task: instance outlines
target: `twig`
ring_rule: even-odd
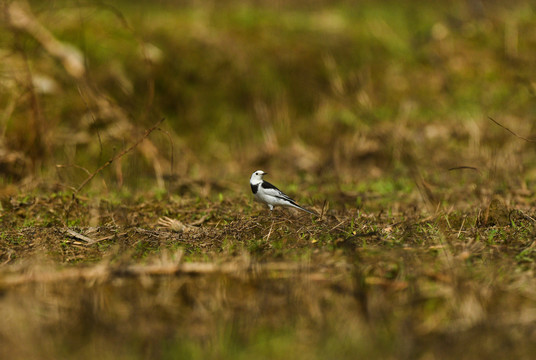
[[[347,220],[343,220],[341,221],[336,225],[329,230],[328,229],[328,233],[330,233],[341,225],[345,223],[346,221]]]
[[[498,122],[492,118],[488,116],[488,119],[495,123],[497,125],[504,129],[516,137],[528,142],[536,142],[536,140],[534,139],[529,139],[519,135],[514,132],[508,128]]]
[[[274,224],[274,221],[272,221],[272,223],[268,233],[265,238],[266,242],[267,240],[268,242],[271,235]]]
[[[207,214],[204,215],[199,219],[189,224],[189,225],[194,226],[198,226],[204,223],[209,216],[208,212]]]
[[[131,151],[135,148],[153,132],[164,120],[162,117],[157,123],[147,130],[143,136],[139,138],[136,142],[129,147],[117,154],[107,161],[95,171],[78,186],[75,193],[77,193],[99,173],[105,168],[111,164],[118,159],[122,157]]]
[[[448,169],[449,171],[460,170],[466,170],[464,169],[473,170],[479,172],[478,168],[470,166],[456,166],[458,167],[453,167]]]
[[[91,175],[91,172],[87,169],[81,166],[74,164],[66,164],[68,165],[62,164],[57,164],[55,165],[57,169],[61,168],[65,168],[72,167],[79,169],[85,172],[86,174]]]
[[[89,244],[92,244],[96,242],[95,240],[86,236],[76,232],[70,229],[66,229],[66,231],[70,236],[85,242]]]
[[[168,228],[172,230],[173,231],[180,232],[184,232],[199,231],[199,228],[196,227],[188,224],[185,224],[180,221],[176,219],[172,219],[168,217],[158,218],[158,225],[161,227]]]

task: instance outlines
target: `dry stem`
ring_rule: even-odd
[[[118,159],[122,157],[131,151],[135,148],[153,132],[164,120],[162,117],[157,123],[147,130],[143,136],[139,138],[136,142],[129,147],[125,149],[107,161],[83,181],[76,190],[75,193],[77,193],[99,173],[105,168],[111,164]]]

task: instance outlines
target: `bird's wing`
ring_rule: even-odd
[[[304,208],[299,205],[291,198],[287,195],[282,192],[276,187],[272,184],[266,181],[261,182],[261,186],[263,190],[267,195],[275,197],[288,202],[293,206],[304,211],[314,215],[318,215],[313,212]]]
[[[261,182],[261,186],[265,191],[266,194],[294,203],[295,203],[295,201],[287,195],[285,194],[272,184],[266,181]]]

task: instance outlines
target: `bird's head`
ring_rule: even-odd
[[[261,170],[257,170],[251,175],[250,182],[252,184],[257,184],[261,182],[263,178],[263,176],[268,174]]]

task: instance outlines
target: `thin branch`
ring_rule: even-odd
[[[499,126],[510,133],[516,137],[528,142],[536,142],[536,139],[529,139],[519,135],[514,132],[508,128],[498,122],[492,118],[488,116],[488,119],[495,123],[495,124]]]
[[[458,167],[453,167],[448,169],[449,171],[460,170],[468,169],[469,170],[473,170],[479,172],[478,168],[470,166],[456,166]]]
[[[68,165],[62,164],[57,164],[55,165],[57,169],[61,168],[65,168],[72,167],[79,169],[85,172],[86,174],[91,175],[91,172],[87,169],[81,166],[74,164],[66,164]]]
[[[147,130],[143,136],[139,138],[136,142],[129,147],[117,154],[107,161],[89,176],[80,184],[76,190],[76,194],[95,177],[99,173],[105,168],[111,164],[118,159],[130,152],[135,148],[153,132],[164,120],[162,117],[157,123]]]

